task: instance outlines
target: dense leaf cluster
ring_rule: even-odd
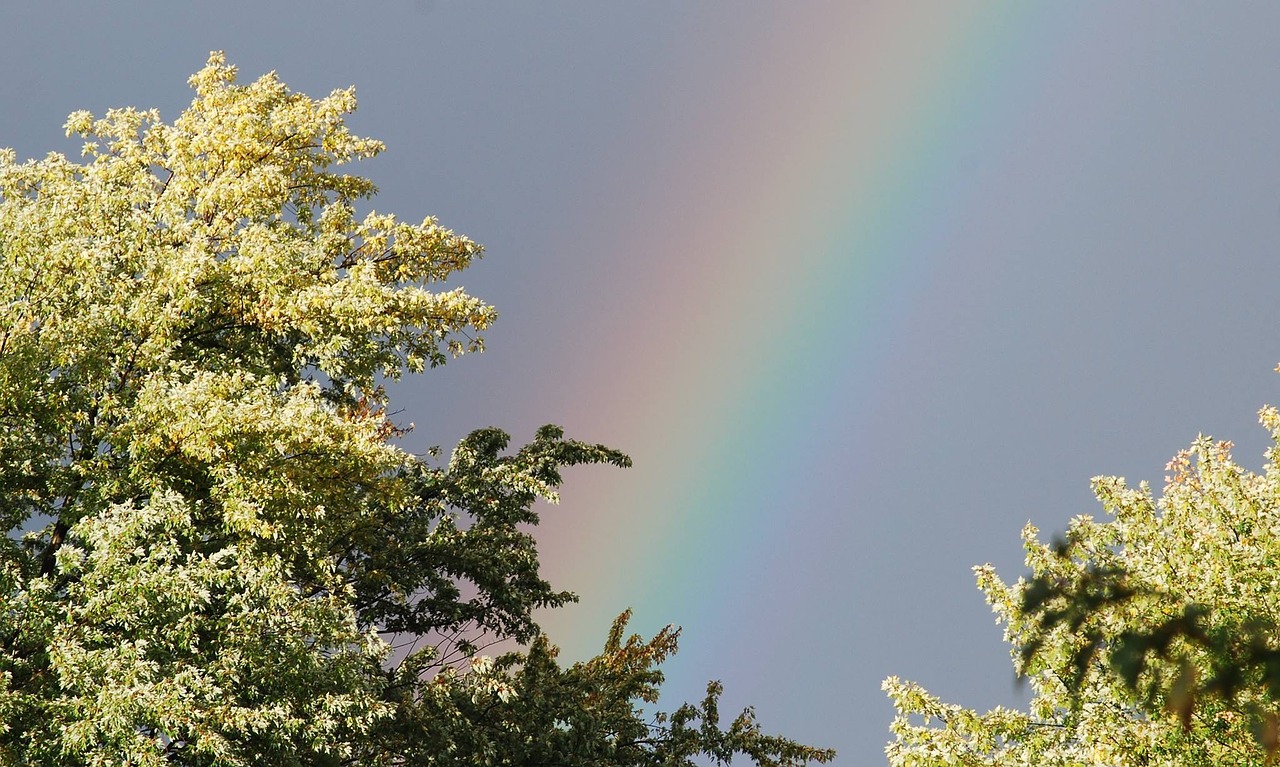
[[[1145,482],[1134,489],[1115,476],[1094,478],[1094,492],[1112,518],[1104,523],[1085,515],[1074,519],[1062,539],[1045,545],[1029,525],[1024,533],[1031,576],[1008,586],[997,579],[989,565],[978,569],[979,583],[1005,626],[1016,669],[1030,682],[1034,695],[1027,713],[999,708],[983,714],[943,703],[915,685],[891,678],[884,683],[899,713],[892,727],[897,739],[887,747],[891,764],[916,767],[947,764],[1261,765],[1272,762],[1280,742],[1280,465],[1280,448],[1271,448],[1263,474],[1247,471],[1232,460],[1229,444],[1202,437],[1168,463],[1163,493],[1158,499]],[[1280,445],[1280,412],[1264,407],[1260,418]]]
[[[66,131],[84,138],[83,163],[55,154],[27,163],[0,151],[0,518],[9,534],[0,543],[0,763],[19,765],[380,765],[413,764],[679,765],[742,754],[761,764],[798,765],[833,755],[760,733],[749,712],[721,729],[713,684],[703,704],[652,715],[664,658],[675,651],[676,631],[625,639],[620,619],[599,658],[563,668],[532,614],[574,599],[543,580],[530,527],[538,522],[537,500],[555,500],[565,465],[630,462],[619,451],[567,439],[553,426],[514,452],[500,430],[479,430],[462,441],[446,464],[400,450],[379,380],[425,369],[482,346],[480,333],[496,318],[492,306],[440,284],[480,254],[479,246],[427,219],[415,225],[375,212],[357,219],[355,204],[375,191],[368,180],[338,172],[339,165],[382,151],[379,142],[351,135],[342,120],[356,105],[350,90],[316,100],[291,92],[272,74],[244,86],[218,53],[191,79],[195,101],[173,124],[132,108],[71,115]],[[527,648],[491,660],[480,651],[499,640]]]

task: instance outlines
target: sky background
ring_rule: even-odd
[[[667,706],[700,696],[708,678],[726,682],[724,711],[753,703],[766,729],[840,750],[839,765],[881,764],[892,711],[878,685],[890,673],[920,682],[946,699],[981,709],[1021,701],[999,629],[974,586],[970,566],[990,561],[1010,580],[1023,573],[1019,529],[1030,520],[1051,536],[1075,514],[1101,512],[1087,489],[1090,476],[1113,473],[1159,486],[1167,459],[1201,432],[1234,440],[1244,465],[1259,468],[1267,439],[1255,419],[1260,405],[1280,402],[1280,341],[1273,315],[1280,290],[1280,5],[823,2],[576,3],[348,2],[93,5],[55,0],[0,9],[0,143],[27,157],[78,149],[60,130],[71,110],[157,106],[170,121],[192,98],[184,80],[220,48],[247,80],[274,69],[292,88],[317,96],[354,84],[361,102],[352,127],[388,143],[385,155],[355,168],[382,188],[372,206],[414,220],[429,214],[486,245],[487,257],[457,281],[501,310],[485,352],[401,383],[393,392],[415,449],[451,445],[472,428],[496,424],[523,443],[542,422],[630,452],[634,468],[576,468],[539,530],[546,574],[582,602],[542,618],[569,660],[593,655],[618,611],[634,607],[633,628],[648,635],[669,622],[684,626],[681,654],[668,666]]]

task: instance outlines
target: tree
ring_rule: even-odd
[[[654,714],[662,660],[676,649],[677,630],[624,639],[626,614],[617,622],[600,657],[563,668],[532,614],[574,599],[542,579],[530,526],[538,523],[537,499],[555,500],[564,465],[630,462],[616,450],[567,439],[552,426],[512,453],[505,433],[485,428],[463,439],[446,464],[402,450],[381,381],[424,370],[482,346],[481,333],[496,319],[492,306],[441,283],[481,254],[479,246],[428,218],[417,224],[354,209],[375,187],[338,167],[382,151],[380,142],[351,135],[343,120],[356,106],[350,89],[317,100],[289,91],[272,73],[244,86],[220,53],[191,79],[194,102],[172,125],[135,108],[71,114],[65,130],[84,139],[82,163],[57,154],[19,164],[11,150],[0,154],[0,515],[9,532],[0,550],[0,762],[25,765],[683,764],[744,754],[761,764],[797,765],[834,755],[760,732],[749,710],[721,729],[714,683],[702,704]],[[526,648],[491,659],[479,653],[502,639]]]
[[[1007,586],[987,566],[976,568],[979,585],[1003,623],[1018,673],[1030,681],[1033,697],[1027,713],[998,708],[984,714],[943,703],[916,685],[891,677],[883,683],[898,712],[891,728],[897,739],[886,747],[890,763],[900,767],[949,764],[1034,765],[1259,765],[1272,762],[1280,735],[1280,494],[1280,447],[1271,447],[1263,474],[1249,472],[1232,461],[1231,444],[1202,437],[1168,463],[1163,492],[1158,499],[1146,483],[1130,488],[1121,477],[1096,477],[1092,488],[1111,520],[1075,517],[1062,539],[1045,545],[1030,525],[1024,531],[1030,576]],[[1280,446],[1280,412],[1267,406],[1259,418]]]

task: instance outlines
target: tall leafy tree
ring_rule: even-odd
[[[1028,712],[997,708],[984,714],[945,703],[915,684],[891,677],[883,684],[897,710],[887,756],[894,767],[938,765],[1260,765],[1273,763],[1280,733],[1280,447],[1270,448],[1262,474],[1246,471],[1231,458],[1231,444],[1201,437],[1169,462],[1162,492],[1158,497],[1146,482],[1131,488],[1119,477],[1094,477],[1092,488],[1110,518],[1075,517],[1062,538],[1045,544],[1030,525],[1024,531],[1030,576],[1006,585],[989,566],[976,568],[979,584],[1004,626],[1017,671],[1029,681],[1033,695]],[[1280,446],[1280,413],[1267,406],[1260,419]]]
[[[11,150],[0,153],[0,517],[10,534],[0,541],[0,762],[25,765],[676,765],[744,755],[763,765],[829,761],[832,753],[761,733],[749,710],[722,728],[714,683],[704,701],[665,714],[655,709],[662,660],[676,650],[676,631],[626,638],[624,614],[599,657],[565,668],[533,619],[533,611],[573,600],[541,578],[534,538],[538,499],[555,500],[562,466],[589,463],[629,464],[616,450],[567,439],[553,426],[513,452],[504,433],[486,428],[465,438],[446,463],[402,451],[380,381],[422,371],[480,346],[496,311],[481,300],[440,284],[481,254],[479,246],[428,218],[417,224],[355,209],[375,188],[340,166],[381,152],[380,142],[351,135],[343,121],[356,104],[350,89],[317,100],[292,92],[272,74],[243,85],[219,53],[190,80],[195,100],[173,123],[134,108],[71,114],[65,130],[85,140],[81,162],[56,154],[20,164]],[[526,648],[492,659],[479,651],[501,639]]]

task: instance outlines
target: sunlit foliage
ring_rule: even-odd
[[[984,714],[941,702],[916,685],[892,677],[883,684],[898,710],[887,754],[895,767],[938,765],[1261,765],[1272,761],[1280,734],[1280,522],[1280,448],[1269,449],[1265,471],[1256,475],[1233,462],[1229,444],[1201,437],[1169,462],[1162,493],[1157,497],[1146,483],[1130,488],[1121,477],[1095,477],[1092,488],[1110,519],[1075,517],[1061,540],[1042,544],[1032,526],[1023,531],[1031,575],[1007,586],[988,566],[976,568],[979,584],[1004,626],[1016,669],[1029,682],[1034,696],[1026,713],[998,708]],[[1260,420],[1280,445],[1280,413],[1264,407]]]
[[[356,105],[350,89],[316,100],[290,91],[273,74],[244,85],[219,53],[189,81],[196,97],[172,124],[150,110],[71,114],[65,130],[84,142],[80,161],[54,154],[30,163],[0,152],[0,517],[9,533],[0,545],[0,762],[17,765],[108,765],[681,764],[744,753],[761,764],[800,764],[832,755],[760,733],[749,713],[720,729],[714,684],[703,704],[657,714],[658,663],[675,650],[676,631],[626,639],[621,618],[600,657],[562,669],[532,614],[574,599],[541,578],[534,537],[539,499],[555,501],[562,466],[589,463],[630,464],[620,452],[567,439],[553,426],[516,451],[494,428],[474,432],[445,461],[408,454],[396,443],[406,427],[389,419],[383,382],[482,348],[482,333],[497,317],[492,306],[444,282],[481,254],[479,246],[428,218],[416,224],[356,208],[375,192],[371,182],[340,169],[383,150],[379,142],[350,134],[343,121]],[[503,640],[524,650],[489,659],[481,650]]]

